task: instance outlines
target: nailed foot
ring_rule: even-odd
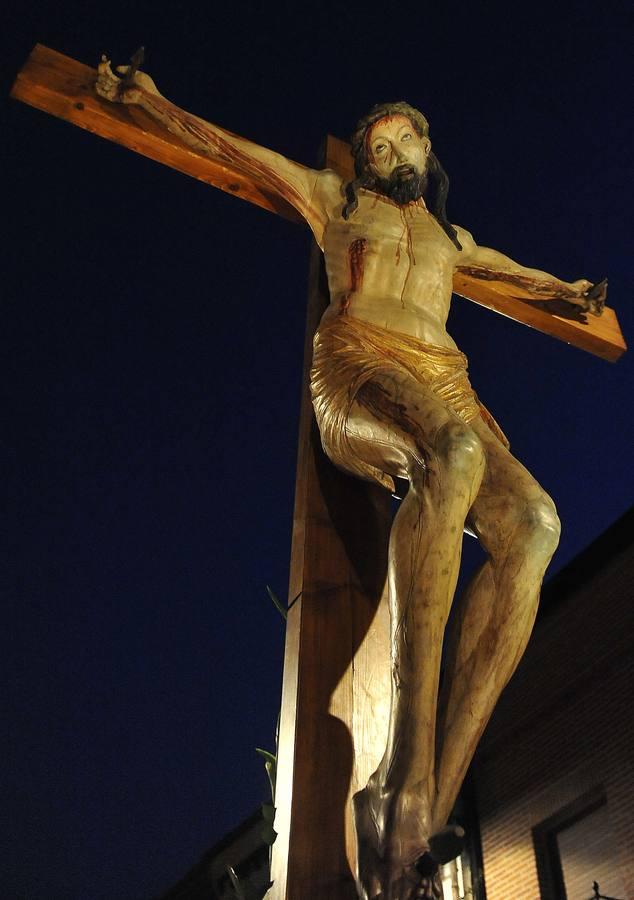
[[[426,840],[420,799],[411,794],[388,797],[371,783],[353,797],[354,817],[357,840],[357,890],[360,900],[436,900],[443,896],[438,868],[461,853],[464,842],[464,830],[458,826],[448,826]]]
[[[357,839],[357,890],[360,900],[415,900],[419,898],[434,900],[442,894],[433,892],[439,890],[435,863],[433,871],[419,872],[417,862],[429,849],[427,842],[422,835],[422,825],[419,815],[413,812],[413,803],[408,803],[404,797],[388,798],[375,788],[368,786],[353,797],[355,827]],[[399,824],[398,830],[391,827],[396,820]]]

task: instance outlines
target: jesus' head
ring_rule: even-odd
[[[366,145],[367,167],[375,177],[378,189],[397,203],[402,204],[417,200],[423,196],[426,185],[426,175],[427,161],[431,148],[429,137],[419,134],[408,117],[403,115],[385,116],[377,121],[366,133]]]
[[[449,182],[447,175],[431,150],[428,122],[422,113],[404,101],[376,105],[358,123],[351,140],[351,149],[354,160],[356,179],[345,187],[347,202],[342,211],[345,220],[357,209],[357,189],[364,188],[384,195],[400,205],[423,198],[428,208],[453,242],[461,249],[455,231],[448,221],[445,208]]]

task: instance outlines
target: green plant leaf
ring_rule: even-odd
[[[272,825],[274,821],[275,817],[276,809],[272,804],[261,804],[261,810],[263,819],[268,823]]]
[[[255,747],[256,752],[263,757],[267,761],[275,765],[276,763],[276,756],[271,752],[261,748]]]
[[[247,900],[245,893],[241,886],[237,875],[235,871],[232,866],[229,865],[225,868],[229,875],[235,893],[238,900]]]
[[[276,756],[268,751],[264,750],[260,748],[256,748],[256,752],[264,758],[266,772],[269,780],[272,800],[275,798],[277,763]]]
[[[276,765],[270,762],[266,762],[265,767],[269,780],[271,792],[271,798],[274,802],[275,797],[276,783]]]
[[[271,824],[265,823],[260,827],[260,836],[263,842],[268,846],[272,846],[278,836]]]
[[[271,600],[279,612],[286,621],[288,612],[300,598],[302,592],[301,591],[285,606],[275,593],[270,586],[266,585],[266,590]]]
[[[276,808],[271,804],[261,804],[261,811],[263,822],[259,832],[264,843],[270,846],[276,841],[277,833],[273,828],[276,812]]]
[[[274,592],[270,586],[266,585],[266,590],[271,600],[275,606],[278,611],[286,621],[287,617],[287,610]]]

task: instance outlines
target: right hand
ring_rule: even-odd
[[[131,67],[121,66],[116,67],[117,75],[112,71],[111,62],[104,54],[98,66],[98,75],[95,88],[98,95],[112,102],[118,102],[126,104],[139,104],[143,93],[150,93],[161,96],[152,78],[139,70],[134,73],[131,83],[126,83],[125,76]]]

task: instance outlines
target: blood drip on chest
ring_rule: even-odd
[[[348,248],[348,255],[350,279],[350,290],[342,297],[340,311],[342,314],[346,314],[349,308],[353,295],[361,289],[363,281],[365,256],[368,242],[366,238],[360,238],[353,241]]]
[[[412,265],[416,266],[410,223],[407,219],[407,214],[412,218],[414,210],[411,204],[406,207],[401,207],[400,210],[401,219],[403,223],[403,231],[399,240],[396,251],[396,265],[399,266],[401,255],[401,245],[405,237],[405,247],[408,261],[407,272],[402,286],[400,298],[402,308],[405,308],[404,296]]]

